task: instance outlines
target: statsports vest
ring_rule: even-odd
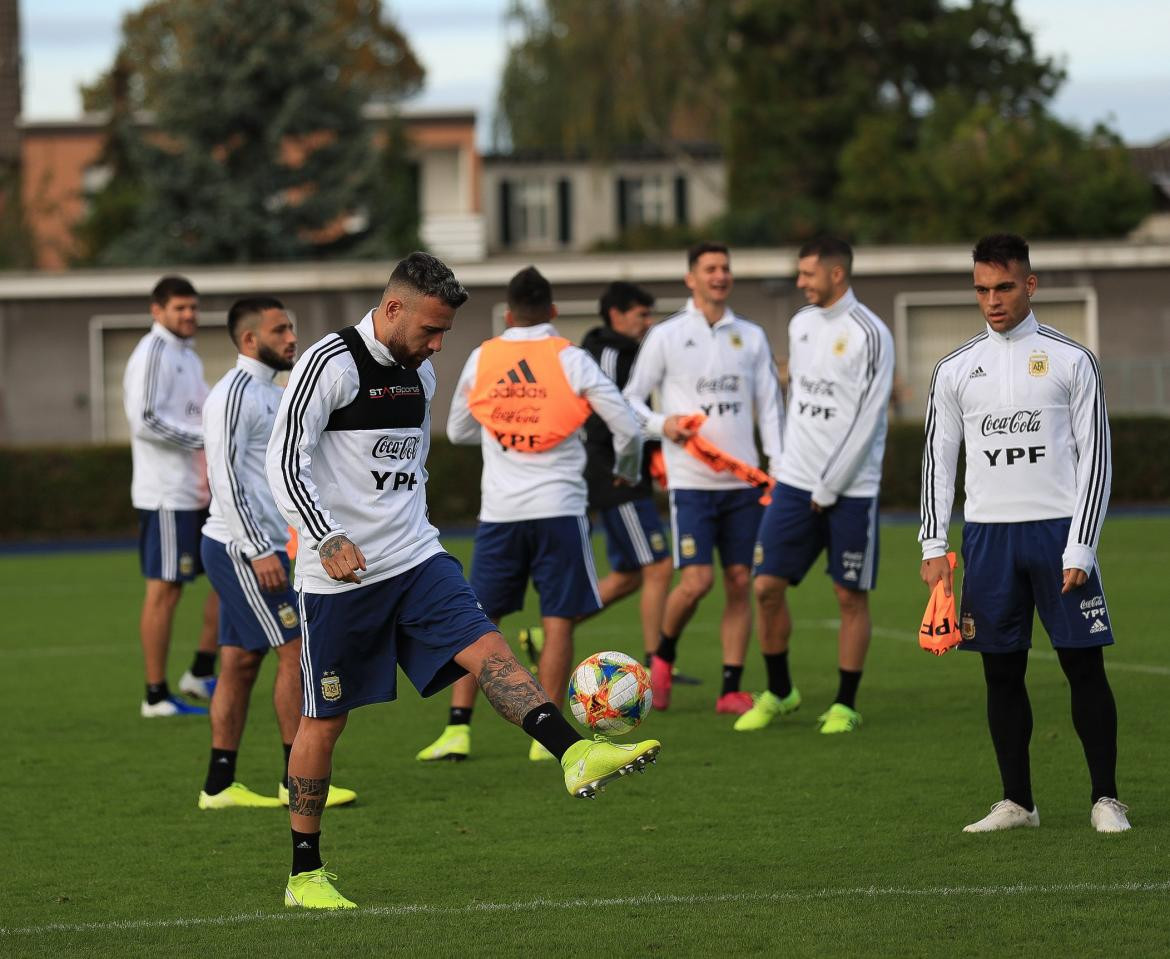
[[[542,452],[553,448],[580,429],[592,411],[588,402],[572,390],[561,365],[559,355],[570,343],[560,336],[532,340],[512,340],[494,338],[481,344],[475,380],[469,398],[469,409],[474,418],[504,447],[524,452]]]

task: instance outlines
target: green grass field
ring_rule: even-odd
[[[205,720],[140,720],[141,664],[136,628],[141,586],[131,552],[0,557],[5,830],[0,956],[481,956],[741,956],[1144,956],[1170,953],[1166,714],[1170,667],[1164,612],[1156,603],[1170,559],[1170,519],[1110,520],[1100,551],[1118,646],[1106,654],[1120,715],[1120,787],[1135,829],[1108,837],[1090,830],[1087,774],[1069,716],[1067,686],[1041,632],[1029,675],[1034,712],[1033,771],[1041,829],[970,837],[959,830],[1001,797],[987,734],[978,657],[953,653],[938,659],[916,648],[916,627],[925,601],[912,525],[885,526],[872,651],[858,704],[866,723],[855,736],[821,737],[814,724],[836,687],[834,607],[828,583],[817,574],[794,593],[793,671],[806,705],[794,718],[756,735],[732,734],[730,717],[715,717],[718,597],[709,597],[680,645],[680,666],[705,680],[701,687],[677,687],[670,712],[652,715],[642,730],[664,742],[662,758],[646,775],[613,784],[595,803],[570,799],[554,765],[528,762],[526,737],[478,703],[471,762],[427,767],[412,757],[446,722],[446,694],[422,702],[407,684],[398,703],[357,710],[338,749],[334,781],[360,791],[358,804],[326,813],[323,850],[358,912],[326,916],[286,911],[281,903],[289,856],[287,815],[277,810],[197,811],[209,742]],[[273,792],[282,756],[268,698],[270,665],[261,678],[240,760],[239,779],[260,791]],[[577,653],[614,648],[640,655],[636,604],[628,601],[579,629]],[[184,598],[171,665],[172,684],[190,659],[203,583]],[[745,676],[749,689],[763,684],[762,662],[753,647]]]

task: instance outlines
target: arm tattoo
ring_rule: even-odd
[[[330,777],[319,779],[297,777],[288,775],[289,808],[291,813],[312,818],[320,818],[328,795]]]
[[[328,559],[340,552],[345,545],[351,543],[345,535],[335,537],[327,542],[320,550],[320,555],[322,559]]]
[[[491,655],[485,659],[477,677],[478,684],[493,707],[502,717],[519,726],[529,711],[548,701],[548,697],[528,671],[520,665],[514,656]]]

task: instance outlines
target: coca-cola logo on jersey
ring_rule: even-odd
[[[987,414],[982,421],[981,428],[983,436],[1034,433],[1040,432],[1042,426],[1040,410],[1018,410],[1009,414],[1001,415]]]
[[[739,375],[725,374],[714,377],[701,377],[697,380],[696,389],[698,394],[719,393],[734,393],[739,391]]]
[[[798,379],[803,392],[809,395],[835,397],[834,393],[835,385],[834,381],[825,379],[813,379],[802,375]]]
[[[420,440],[417,436],[398,438],[387,436],[381,436],[375,443],[372,452],[373,458],[385,458],[403,460],[415,458]]]

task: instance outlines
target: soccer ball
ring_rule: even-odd
[[[649,675],[642,665],[625,653],[609,651],[593,654],[580,663],[573,672],[568,691],[571,708],[576,720],[591,731],[620,736],[632,731],[649,715],[652,707],[652,693]]]

